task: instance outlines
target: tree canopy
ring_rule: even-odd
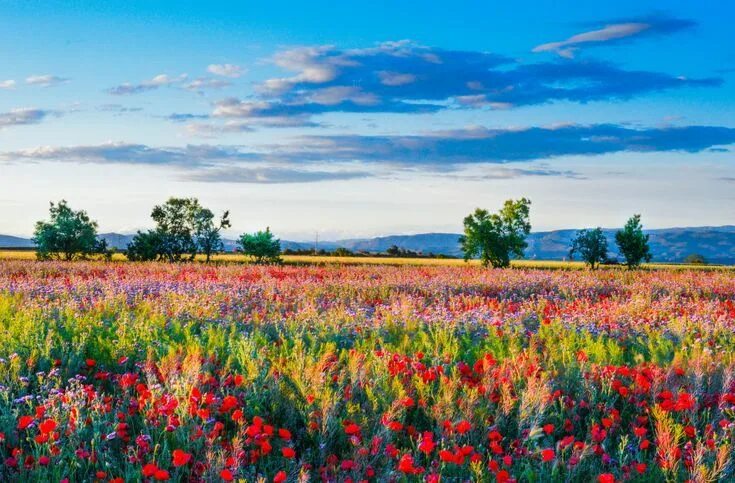
[[[222,249],[221,230],[230,227],[229,212],[225,212],[220,220],[216,222],[214,213],[210,210],[201,206],[197,198],[170,198],[165,203],[155,206],[150,216],[156,224],[155,229],[144,232],[138,232],[127,248],[128,258],[135,261],[156,260],[164,260],[175,262],[193,260],[199,252],[204,253],[208,263],[213,253]]]
[[[575,238],[572,240],[572,244],[569,257],[573,259],[576,254],[579,254],[581,259],[593,270],[601,263],[607,260],[607,251],[608,249],[607,240],[601,227],[593,229],[586,229],[578,231]]]
[[[622,254],[629,269],[639,266],[643,261],[650,262],[652,257],[648,243],[649,239],[649,235],[643,233],[643,229],[640,221],[641,216],[637,213],[627,221],[623,229],[618,231],[615,236],[617,246]]]
[[[259,231],[253,234],[242,234],[238,241],[239,251],[253,258],[253,261],[258,264],[269,263],[278,263],[281,261],[280,256],[281,251],[280,240],[275,238],[268,227],[265,231]]]
[[[479,258],[483,266],[508,267],[512,258],[522,258],[527,244],[525,240],[532,228],[529,219],[531,202],[525,198],[517,200],[507,200],[498,213],[491,214],[486,210],[478,208],[471,214],[464,219],[464,235],[459,238],[465,261],[475,257]]]
[[[76,211],[69,207],[64,199],[56,204],[52,202],[49,209],[50,219],[46,221],[38,221],[35,226],[34,234],[32,241],[36,246],[38,259],[43,260],[55,259],[72,260],[80,258],[84,259],[93,254],[106,251],[106,244],[97,237],[97,223],[91,219],[84,210]]]

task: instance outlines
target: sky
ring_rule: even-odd
[[[735,48],[731,28],[735,5],[728,1],[452,1],[297,2],[83,1],[4,0],[0,10],[0,234],[29,236],[35,221],[46,217],[49,202],[64,199],[97,220],[101,232],[131,233],[151,226],[150,209],[172,196],[193,196],[215,211],[231,210],[232,235],[269,227],[282,238],[293,240],[334,239],[392,234],[461,231],[463,217],[478,207],[497,210],[505,199],[526,197],[532,200],[531,220],[534,230],[621,226],[630,215],[640,213],[646,228],[735,224]]]

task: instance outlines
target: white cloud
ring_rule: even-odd
[[[225,77],[234,78],[238,78],[242,76],[246,71],[240,66],[231,64],[212,64],[207,67],[207,71],[213,74]]]
[[[537,53],[540,52],[554,52],[563,57],[568,58],[573,58],[576,51],[580,45],[603,42],[625,38],[638,34],[652,27],[646,23],[623,23],[605,26],[604,28],[575,35],[563,41],[547,43],[537,46],[532,51]]]
[[[68,79],[53,75],[32,75],[26,78],[25,82],[29,85],[35,85],[43,87],[48,87],[68,82]]]
[[[6,80],[4,81],[0,81],[0,89],[14,89],[16,85],[16,81],[14,80]]]
[[[172,76],[165,74],[160,74],[150,79],[137,84],[125,83],[108,90],[108,93],[115,95],[130,95],[155,90],[161,87],[172,86],[183,82],[188,78],[187,74],[182,74],[178,76]]]
[[[50,115],[57,114],[57,112],[47,110],[31,108],[22,108],[18,109],[14,109],[8,112],[0,113],[0,129],[12,126],[38,124]]]

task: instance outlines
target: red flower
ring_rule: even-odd
[[[609,473],[603,473],[605,474],[600,474],[598,477],[598,483],[615,483],[615,478],[613,474]]]
[[[293,437],[291,433],[288,429],[282,428],[278,430],[278,434],[280,438],[285,440],[289,440]]]
[[[287,480],[287,475],[285,471],[281,470],[274,477],[273,482],[276,483],[282,483]]]
[[[221,477],[223,481],[230,482],[234,480],[234,477],[232,472],[228,469],[222,469],[220,473],[220,477]]]
[[[436,445],[433,439],[433,434],[430,432],[423,433],[421,441],[418,446],[419,450],[428,455],[433,451]]]
[[[555,458],[555,453],[553,449],[548,448],[541,451],[542,459],[545,462],[553,461]]]
[[[455,429],[459,434],[464,434],[469,431],[471,430],[471,425],[468,420],[463,420],[456,424]]]
[[[26,416],[22,416],[19,418],[18,427],[17,425],[18,430],[23,430],[25,429],[33,423],[34,419],[32,416],[24,415]]]
[[[52,419],[47,419],[45,420],[39,424],[39,429],[43,434],[47,434],[50,433],[56,429],[57,425],[57,423]]]
[[[188,464],[192,457],[191,453],[187,453],[180,449],[175,449],[172,454],[172,462],[175,467],[179,467]]]
[[[547,424],[543,426],[543,428],[544,432],[548,435],[551,435],[554,431],[554,425],[552,424]]]
[[[153,463],[149,463],[145,465],[144,465],[142,469],[142,473],[144,477],[152,477],[158,471],[158,467],[154,464]]]
[[[154,473],[153,478],[158,481],[166,481],[170,479],[170,475],[168,471],[163,469],[159,469]]]
[[[294,450],[289,447],[285,447],[281,449],[282,454],[285,458],[290,459],[294,458],[296,454]]]

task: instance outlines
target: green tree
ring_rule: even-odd
[[[683,263],[688,264],[702,265],[706,265],[708,263],[706,259],[703,255],[697,253],[693,253],[684,258]]]
[[[83,210],[75,211],[70,208],[65,200],[61,200],[58,204],[50,203],[50,221],[37,221],[32,240],[37,250],[36,255],[39,260],[60,259],[66,260],[83,259],[93,254],[100,253],[107,248],[105,243],[97,239],[97,223],[89,218],[88,214]]]
[[[195,224],[196,228],[195,237],[200,252],[204,254],[206,258],[206,263],[209,263],[211,256],[214,252],[221,251],[224,247],[220,233],[222,230],[230,227],[229,211],[225,211],[217,224],[215,221],[215,217],[212,211],[206,208],[202,208],[195,216]]]
[[[517,200],[507,200],[500,211],[495,214],[490,214],[487,210],[479,209],[464,219],[464,235],[459,238],[465,261],[478,256],[483,266],[490,264],[494,267],[509,267],[511,258],[522,258],[527,244],[525,240],[532,228],[529,219],[531,202],[525,198]]]
[[[640,215],[638,214],[631,217],[626,223],[623,229],[617,232],[615,236],[616,243],[629,269],[639,266],[643,261],[650,262],[652,257],[650,251],[649,242],[649,235],[644,234],[640,220]]]
[[[572,245],[569,254],[573,260],[575,254],[579,254],[581,259],[586,263],[594,270],[598,264],[604,262],[607,258],[607,240],[602,229],[600,227],[590,230],[585,229],[577,232],[576,236],[572,241]]]
[[[272,263],[278,263],[281,261],[280,256],[281,251],[280,240],[275,238],[267,227],[266,231],[259,231],[253,234],[242,234],[238,241],[239,251],[253,258],[255,264]]]
[[[154,230],[150,230],[146,232],[138,231],[131,242],[127,247],[126,256],[130,261],[144,261],[163,260],[163,255],[162,248],[163,244],[158,232]]]
[[[152,218],[156,224],[156,231],[159,237],[160,247],[160,252],[169,262],[178,262],[184,260],[193,260],[196,255],[198,248],[195,238],[196,226],[196,217],[202,209],[197,198],[171,198],[163,204],[155,206],[151,214]]]

